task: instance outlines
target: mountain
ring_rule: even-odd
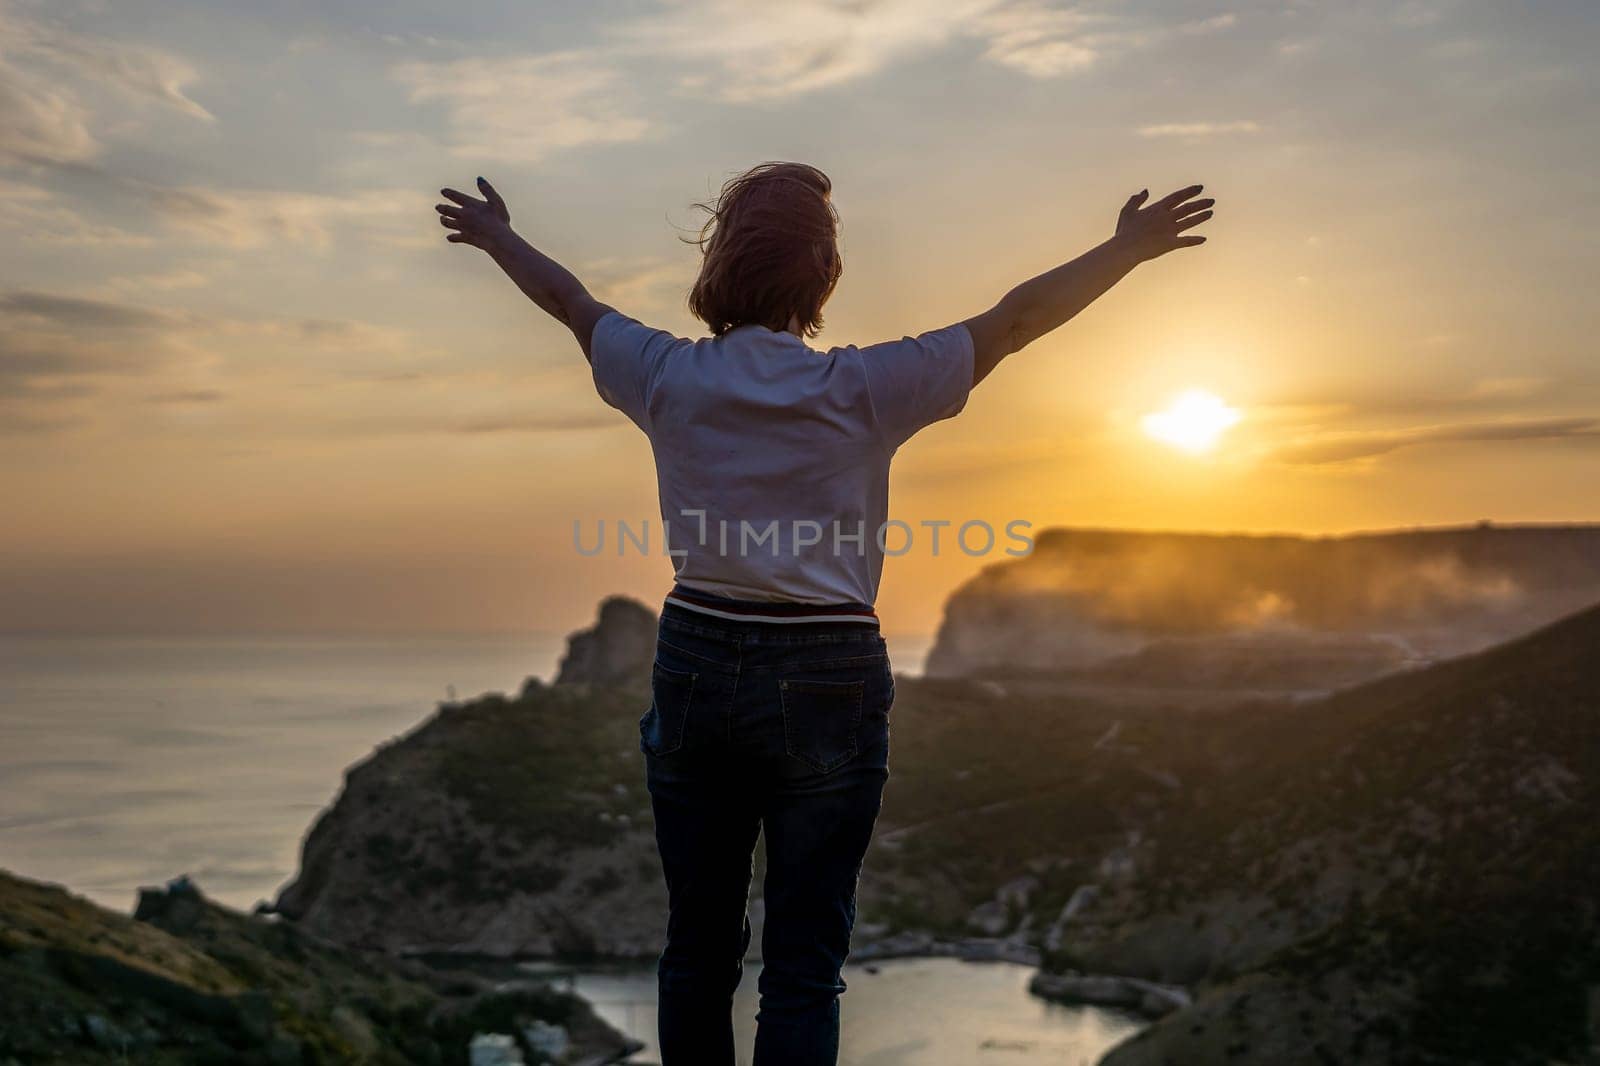
[[[1043,961],[1040,994],[1145,1003],[1165,1018],[1107,1059],[1116,1066],[1168,1063],[1525,1063],[1581,1060],[1592,1042],[1590,1003],[1600,982],[1600,609],[1591,609],[1500,647],[1309,699],[1228,699],[1201,708],[1181,694],[1109,699],[1032,680],[898,678],[892,776],[860,884],[857,956],[953,951]],[[648,958],[658,949],[665,911],[636,736],[649,691],[638,681],[614,685],[527,685],[519,696],[452,705],[350,771],[342,794],[307,836],[300,876],[279,896],[278,911],[317,936],[388,951]],[[1109,986],[1074,975],[1120,977]]]
[[[1136,889],[1107,893],[1093,918],[1065,947],[1087,962],[1197,982],[1202,992],[1194,1006],[1171,1016],[1109,1057],[1108,1066],[1229,1061],[1511,1063],[1575,1062],[1600,1053],[1600,651],[1600,610],[1592,609],[1501,648],[1338,695],[1304,716],[1276,756],[1239,775],[1207,806],[1186,811],[1162,832]]]
[[[476,1033],[503,1033],[519,1042],[528,1062],[598,1063],[612,1061],[635,1046],[596,1018],[582,999],[540,986],[504,987],[465,973],[439,973],[417,964],[350,950],[320,940],[287,923],[237,913],[210,902],[185,878],[163,889],[143,890],[136,916],[119,915],[51,886],[0,872],[0,1063],[271,1064],[465,1064]],[[536,1050],[531,1030],[550,1048],[564,1040],[568,1049],[556,1058]]]
[[[1475,527],[1319,537],[1152,533],[1059,529],[1042,532],[1031,555],[989,567],[952,595],[926,670],[930,676],[1045,677],[1095,685],[1271,691],[1327,690],[1487,647],[1600,601],[1600,526],[1496,526],[1485,523]]]

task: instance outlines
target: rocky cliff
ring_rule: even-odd
[[[336,803],[319,817],[305,840],[300,872],[274,903],[277,910],[320,936],[397,953],[449,952],[494,955],[645,957],[658,950],[666,896],[656,861],[636,725],[648,702],[647,682],[625,686],[543,685],[531,680],[515,700],[493,697],[443,707],[419,728],[350,769]]]
[[[1484,526],[1329,537],[1213,535],[1056,529],[1041,533],[1031,556],[991,566],[950,598],[926,671],[932,676],[1051,677],[1104,685],[1191,686],[1263,691],[1326,690],[1491,646],[1600,600],[1600,527],[1502,527]]]
[[[567,650],[559,666],[556,684],[586,683],[599,684],[615,684],[648,677],[654,654],[657,618],[655,614],[637,601],[614,595],[601,603],[595,626],[569,635]]]
[[[1589,988],[1600,984],[1600,827],[1600,611],[1590,611],[1506,646],[1307,701],[1248,700],[1195,711],[1166,698],[1109,701],[1022,681],[901,679],[894,715],[895,767],[862,881],[857,943],[862,955],[965,949],[1003,957],[1042,959],[1058,991],[1089,988],[1074,972],[1127,977],[1115,990],[1151,989],[1165,1011],[1184,1002],[1165,987],[1186,986],[1195,1000],[1113,1056],[1113,1063],[1543,1062],[1586,1054]],[[278,908],[317,935],[393,951],[648,957],[659,947],[664,901],[652,843],[635,726],[648,698],[645,686],[530,686],[518,697],[454,705],[350,771],[344,792],[307,837],[302,870]]]
[[[527,1063],[611,1061],[633,1047],[573,996],[538,986],[498,987],[465,973],[443,974],[421,966],[338,947],[285,923],[236,913],[210,902],[187,880],[143,893],[135,917],[119,915],[52,887],[0,872],[0,1063],[272,1064],[357,1063],[384,1064],[465,1064],[476,1033],[500,1033],[521,1044]],[[529,1042],[527,1031],[559,1036],[566,1050],[553,1059]]]

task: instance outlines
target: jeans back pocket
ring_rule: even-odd
[[[786,752],[819,773],[828,773],[859,753],[859,737],[865,684],[864,680],[834,681],[783,679],[779,681]]]
[[[652,705],[639,722],[641,750],[650,755],[659,757],[669,755],[683,746],[691,701],[698,674],[673,670],[656,663],[652,669]]]

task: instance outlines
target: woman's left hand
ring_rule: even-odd
[[[467,244],[489,251],[511,232],[509,211],[504,201],[489,182],[480,176],[477,180],[478,188],[485,198],[481,200],[449,188],[441,189],[441,195],[454,202],[436,204],[442,226],[454,231],[446,236],[449,242]]]

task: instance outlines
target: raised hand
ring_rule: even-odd
[[[1198,235],[1183,235],[1187,231],[1211,218],[1214,198],[1194,199],[1204,187],[1197,184],[1178,190],[1144,207],[1149,194],[1146,189],[1129,198],[1119,214],[1115,238],[1141,260],[1153,259],[1176,249],[1204,244],[1206,237]]]
[[[436,204],[441,224],[448,229],[455,231],[447,235],[447,242],[468,244],[487,251],[491,250],[511,233],[509,212],[504,201],[494,188],[483,177],[477,177],[477,186],[485,199],[479,199],[449,188],[441,189],[441,195],[453,202]]]

